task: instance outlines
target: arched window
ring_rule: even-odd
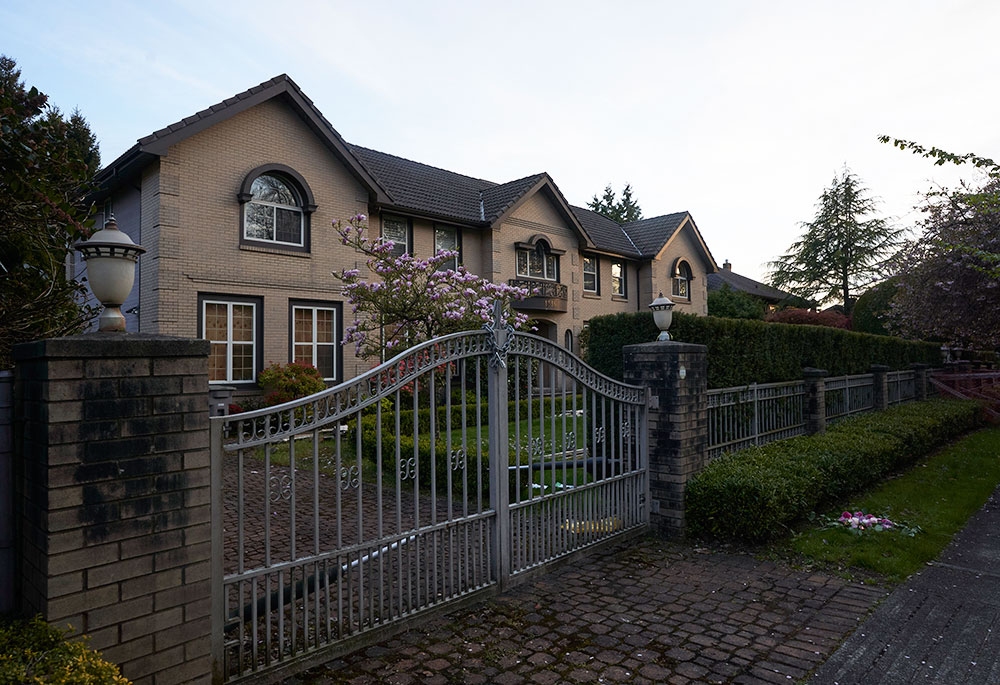
[[[559,255],[565,251],[552,249],[547,240],[537,238],[529,243],[517,243],[516,272],[518,277],[556,281],[559,282]]]
[[[574,338],[572,329],[566,329],[564,337],[564,346],[566,350],[570,352],[574,352]]]
[[[238,197],[242,204],[241,243],[265,243],[285,249],[309,251],[309,216],[316,208],[310,191],[303,178],[293,170],[282,165],[273,164],[257,168],[246,177]]]
[[[687,262],[683,260],[677,260],[674,270],[673,277],[672,295],[679,298],[690,300],[690,285],[693,278],[691,269]]]

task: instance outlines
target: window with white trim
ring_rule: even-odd
[[[690,299],[690,283],[692,279],[692,273],[690,267],[687,262],[682,260],[677,265],[673,278],[672,295],[684,299]]]
[[[599,293],[599,279],[598,274],[599,264],[597,256],[583,256],[583,288],[584,292]]]
[[[254,180],[251,186],[251,199],[244,205],[244,239],[269,242],[300,247],[304,246],[304,217],[300,200],[290,184],[275,174],[263,174]]]
[[[312,365],[319,371],[324,380],[333,381],[337,378],[336,357],[336,347],[337,313],[335,309],[330,307],[292,305],[292,353],[294,362]]]
[[[257,345],[259,333],[257,329],[257,304],[252,302],[239,302],[205,299],[202,303],[202,323],[203,337],[210,342],[209,369],[209,382],[250,383],[255,382],[257,367]]]
[[[459,252],[452,259],[441,263],[437,268],[442,271],[453,270],[457,270],[460,260],[460,244],[459,229],[456,227],[440,226],[435,226],[434,233],[434,251],[435,255],[447,251]]]
[[[627,272],[624,261],[615,261],[611,263],[611,292],[613,296],[627,297]]]
[[[404,217],[387,215],[382,217],[382,238],[393,242],[393,248],[391,254],[398,257],[404,254],[412,254],[409,242],[410,233],[409,228],[409,221]]]
[[[551,254],[546,244],[540,241],[534,249],[518,249],[516,260],[516,272],[518,277],[557,281],[559,280],[559,259],[557,255]]]

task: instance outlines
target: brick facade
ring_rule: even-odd
[[[145,335],[91,334],[23,344],[15,348],[15,383],[18,527],[20,544],[19,594],[22,614],[40,613],[46,620],[92,637],[90,644],[123,668],[124,675],[135,682],[160,684],[210,680],[210,600],[211,534],[207,364],[208,342]]]

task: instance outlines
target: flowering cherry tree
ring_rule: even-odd
[[[354,343],[358,355],[367,358],[380,358],[385,354],[389,356],[415,344],[452,332],[480,328],[484,322],[492,320],[493,302],[500,299],[508,323],[518,330],[527,326],[528,316],[510,309],[511,301],[525,299],[532,294],[527,289],[494,283],[471,273],[463,266],[445,268],[457,255],[457,251],[443,251],[424,260],[406,254],[394,256],[392,240],[368,238],[367,216],[359,214],[344,222],[334,220],[333,225],[342,243],[365,255],[369,278],[359,269],[335,271],[331,274],[341,282],[355,319],[345,328],[343,343]]]

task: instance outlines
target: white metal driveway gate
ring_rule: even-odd
[[[300,661],[321,658],[325,647],[348,648],[379,637],[388,628],[441,605],[483,591],[498,592],[530,569],[647,524],[646,391],[606,378],[548,340],[492,324],[484,330],[450,334],[415,347],[355,379],[312,396],[270,408],[212,419],[213,539],[213,649],[226,682],[266,674]]]

